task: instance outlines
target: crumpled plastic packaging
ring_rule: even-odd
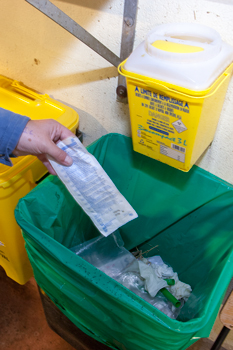
[[[191,286],[182,282],[178,279],[178,277],[177,273],[174,273],[174,276],[171,278],[175,279],[175,285],[171,286],[169,286],[169,290],[174,296],[176,298],[179,300],[183,298],[185,302],[187,301],[192,291],[192,290]]]
[[[184,304],[184,302],[182,299],[181,303],[181,307],[177,308],[169,301],[163,296],[161,292],[157,292],[159,293],[154,297],[151,297],[145,289],[144,286],[144,282],[139,274],[138,274],[134,272],[125,272],[116,280],[124,286],[155,307],[172,319],[176,319],[179,315],[180,311]]]
[[[99,236],[70,249],[94,266],[112,278],[117,279],[121,275],[125,268],[131,265],[136,259],[128,250],[123,247],[124,243],[119,232],[117,231],[107,237]]]
[[[147,258],[136,259],[134,255],[124,248],[124,243],[119,232],[117,231],[107,237],[99,236],[89,241],[83,243],[75,247],[71,248],[71,250],[109,276],[114,279],[171,318],[176,319],[184,303],[188,298],[191,292],[191,287],[183,282],[179,281],[178,274],[174,272],[172,268],[165,264],[160,256],[156,256]],[[163,288],[167,288],[178,300],[181,300],[181,306],[177,308],[159,291]],[[176,283],[172,286],[168,286],[166,278],[173,278]]]
[[[191,286],[180,281],[178,277],[178,274],[174,272],[172,268],[162,262],[158,263],[149,263],[154,260],[142,258],[142,261],[139,261],[139,267],[141,276],[146,279],[145,287],[148,292],[152,297],[156,295],[161,288],[166,287],[173,296],[178,300],[183,299],[186,303],[192,291]],[[166,285],[162,287],[163,278],[170,279],[175,279],[175,285],[171,286]],[[157,287],[158,290],[156,290],[156,285]],[[162,261],[161,257],[159,257],[161,260]],[[156,257],[151,257],[154,258]]]
[[[155,269],[151,266],[146,264],[142,261],[139,260],[138,262],[140,274],[140,276],[144,278],[145,280],[145,289],[147,290],[151,297],[155,297],[159,291],[161,289],[167,287],[167,283],[164,279],[160,278],[163,276],[158,276]]]

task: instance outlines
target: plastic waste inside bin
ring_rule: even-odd
[[[153,257],[149,260],[143,257],[141,254],[137,256],[124,248],[124,244],[118,229],[107,238],[99,236],[72,248],[70,250],[109,276],[114,279],[133,292],[170,317],[174,319],[178,317],[181,308],[188,299],[192,290],[190,286],[180,281],[176,272],[175,274],[173,269],[163,262],[160,256],[161,263],[159,265],[149,262],[158,257]]]

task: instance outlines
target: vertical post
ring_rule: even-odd
[[[221,348],[222,344],[224,341],[226,337],[230,331],[230,329],[228,329],[228,328],[224,326],[221,331],[214,343],[212,347],[211,346],[211,350],[219,350]]]
[[[133,50],[133,49],[135,34],[136,21],[137,11],[138,0],[125,0],[124,7],[123,23],[122,32],[121,48],[120,57],[121,61],[125,60],[130,54]],[[117,96],[117,101],[126,103],[127,101],[127,96],[126,81],[125,77],[119,75],[118,79]]]

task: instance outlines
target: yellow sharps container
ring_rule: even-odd
[[[222,41],[220,35],[214,30],[203,25],[181,23],[183,24],[168,24],[157,26],[147,37],[119,67],[119,72],[126,77],[133,143],[134,150],[183,171],[188,171],[210,144],[214,137],[233,67],[233,48]]]
[[[14,215],[14,210],[20,198],[24,196],[35,187],[37,183],[47,172],[46,168],[35,156],[23,156],[25,157],[12,158],[13,166],[9,167],[0,163],[0,208],[1,212],[0,219],[0,266],[2,266],[9,277],[20,284],[24,284],[34,275],[24,246],[24,241],[19,227],[16,222]],[[14,80],[0,76],[0,107],[29,117],[34,120],[37,119],[54,119],[64,125],[72,131],[75,132],[78,126],[79,118],[78,114],[71,108],[51,98],[47,95],[40,94]]]

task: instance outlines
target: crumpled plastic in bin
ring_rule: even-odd
[[[40,287],[66,316],[79,328],[87,334],[114,349],[129,350],[184,350],[201,337],[208,337],[218,313],[225,292],[233,274],[233,186],[195,166],[187,174],[133,151],[131,138],[116,134],[107,134],[88,147],[88,151],[95,156],[121,193],[131,204],[138,214],[138,218],[126,224],[119,230],[126,247],[130,251],[137,247],[144,252],[156,246],[152,255],[160,255],[178,274],[180,279],[191,285],[193,292],[183,307],[177,320],[173,320],[72,252],[69,248],[98,236],[97,230],[87,216],[81,209],[58,178],[51,175],[19,201],[15,212],[16,220],[22,229],[28,255],[33,268],[35,279]]]
[[[174,273],[173,269],[164,263],[159,256],[161,264],[151,264],[148,259],[142,258],[137,258],[130,252],[124,248],[124,243],[118,230],[106,238],[101,236],[90,240],[79,245],[71,248],[72,251],[103,272],[120,283],[164,313],[175,320],[179,314],[184,302],[188,300],[191,292],[191,287],[179,281],[177,273]],[[163,294],[158,292],[163,288],[165,288],[179,299],[182,299],[178,306],[175,307]],[[165,278],[172,278],[175,277],[174,281],[175,285],[169,286]],[[178,300],[174,301],[177,305]],[[155,256],[150,259],[155,259]]]

